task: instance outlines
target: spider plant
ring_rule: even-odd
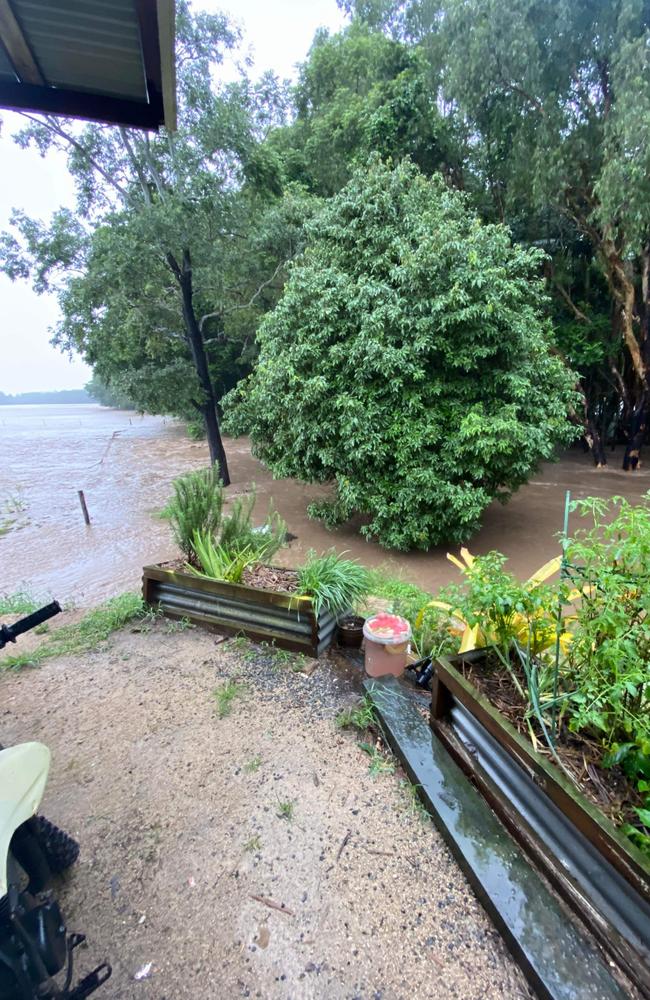
[[[298,571],[297,597],[310,597],[317,617],[325,607],[335,616],[354,608],[369,592],[369,576],[367,570],[356,561],[343,558],[332,550],[319,556],[313,551],[309,552],[306,563]]]
[[[201,569],[196,568],[188,564],[187,569],[194,574],[216,580],[222,580],[233,583],[241,582],[244,570],[257,560],[257,554],[252,548],[246,547],[237,552],[229,552],[224,546],[217,543],[209,532],[195,531],[193,539],[193,549]]]

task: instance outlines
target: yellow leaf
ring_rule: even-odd
[[[471,628],[467,626],[463,634],[459,651],[459,653],[463,653],[471,651],[477,648],[477,644],[479,629],[478,624]]]
[[[466,568],[464,564],[456,557],[448,552],[447,554],[447,559],[459,568],[463,573]]]
[[[562,560],[562,556],[557,556],[549,561],[533,574],[526,583],[526,586],[533,588],[544,581],[557,572],[560,568]]]
[[[462,559],[464,560],[468,568],[472,567],[474,563],[474,558],[466,547],[460,549]]]
[[[420,628],[424,619],[427,608],[432,607],[438,608],[447,611],[451,611],[453,606],[447,603],[435,600],[432,600],[420,609],[415,621],[415,627]]]

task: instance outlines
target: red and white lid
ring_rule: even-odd
[[[410,623],[404,617],[386,612],[381,612],[365,620],[363,628],[363,633],[366,639],[385,645],[395,645],[407,642],[412,636]]]

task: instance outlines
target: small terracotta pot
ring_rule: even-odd
[[[363,638],[363,625],[365,620],[362,616],[349,615],[339,620],[337,631],[337,640],[339,645],[351,648],[360,648]]]

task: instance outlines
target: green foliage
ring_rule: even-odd
[[[225,682],[212,693],[215,700],[217,714],[220,720],[226,717],[231,713],[234,701],[238,698],[242,697],[246,692],[246,686],[232,679],[230,679]]]
[[[282,801],[278,800],[278,817],[286,820],[289,822],[293,821],[295,809],[295,803],[291,800]]]
[[[244,765],[244,770],[248,773],[254,773],[258,771],[261,766],[263,762],[262,756],[260,754],[256,754],[253,758]]]
[[[219,536],[221,546],[232,554],[245,550],[252,552],[256,561],[264,562],[270,560],[285,543],[287,532],[286,523],[274,509],[271,501],[266,521],[261,527],[253,527],[252,518],[256,500],[256,495],[254,490],[246,496],[235,499],[230,509],[230,513],[222,521]]]
[[[545,296],[536,274],[544,255],[514,245],[505,227],[484,225],[468,210],[465,199],[436,179],[428,181],[406,162],[391,170],[375,160],[326,205],[311,228],[309,248],[292,269],[282,300],[260,326],[260,363],[245,385],[224,401],[229,430],[251,433],[254,452],[279,476],[293,476],[310,481],[335,481],[335,498],[311,506],[310,512],[334,526],[358,513],[369,515],[361,533],[393,548],[428,547],[443,540],[464,540],[478,528],[482,512],[495,496],[505,500],[557,446],[575,436],[566,415],[574,399],[573,379],[560,360],[549,353],[549,329],[542,317]]]
[[[355,608],[368,594],[369,580],[367,570],[356,561],[345,559],[332,550],[319,556],[313,550],[308,554],[307,561],[298,571],[298,578],[296,594],[311,597],[315,613],[318,616],[322,610],[326,609],[336,616]]]
[[[171,523],[175,541],[187,559],[191,570],[211,578],[240,582],[245,568],[253,563],[271,559],[286,540],[286,524],[270,504],[266,522],[258,528],[253,526],[252,517],[256,499],[254,492],[233,502],[229,515],[224,515],[224,493],[216,465],[206,469],[193,471],[178,478],[173,482],[174,494],[162,513]]]
[[[635,506],[619,496],[606,500],[590,498],[576,502],[574,506],[581,516],[591,518],[591,527],[575,532],[568,550],[573,583],[586,590],[579,607],[569,657],[570,668],[580,680],[571,696],[571,729],[591,731],[609,745],[634,744],[640,753],[650,756],[650,494]]]
[[[395,763],[380,749],[375,745],[363,741],[358,744],[360,749],[370,757],[370,762],[368,767],[368,771],[371,777],[376,777],[381,774],[393,774],[395,771]]]
[[[114,379],[110,386],[105,384],[98,375],[94,374],[91,380],[86,384],[85,389],[88,394],[97,402],[103,406],[121,409],[135,409],[137,408],[133,401],[124,390],[120,388],[118,378]]]
[[[37,610],[43,602],[38,600],[31,594],[23,589],[9,594],[0,595],[0,615],[27,615]]]
[[[457,162],[454,118],[441,116],[428,76],[428,65],[417,51],[358,22],[336,34],[317,32],[307,60],[302,66],[295,94],[296,116],[290,125],[271,135],[269,143],[279,156],[287,176],[304,184],[319,195],[331,196],[349,180],[355,164],[363,163],[373,151],[384,159],[409,157],[426,173]]]
[[[184,555],[190,562],[195,562],[194,541],[197,533],[211,537],[218,532],[221,522],[224,499],[222,486],[218,470],[214,465],[206,469],[196,470],[177,478],[173,483],[174,494],[164,511],[171,523],[174,539]]]
[[[77,654],[90,651],[101,645],[112,633],[145,613],[145,608],[141,596],[133,593],[126,593],[111,599],[89,612],[78,622],[60,627],[48,634],[48,638],[32,652],[8,656],[0,661],[0,669],[17,669],[24,666],[34,666],[51,657]]]
[[[368,730],[376,727],[377,721],[373,704],[371,698],[366,694],[356,706],[344,709],[337,717],[335,721],[337,728],[341,729],[353,727],[364,733]]]
[[[199,564],[200,569],[188,564],[188,570],[198,576],[204,576],[210,579],[222,580],[232,583],[240,583],[245,569],[256,561],[256,555],[251,548],[244,548],[238,551],[232,552],[216,542],[213,536],[207,532],[196,531],[192,542],[195,557]]]

